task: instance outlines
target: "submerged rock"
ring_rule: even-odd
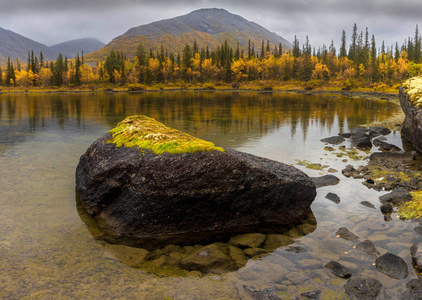
[[[407,291],[402,294],[401,299],[406,300],[418,300],[422,299],[422,279],[412,279],[411,281],[406,284],[407,290]]]
[[[230,149],[224,149],[181,132],[167,127],[153,119],[142,116],[134,116],[124,120],[114,129],[93,143],[81,157],[76,172],[76,189],[81,203],[85,210],[96,219],[105,239],[110,242],[141,246],[145,248],[156,247],[164,242],[179,243],[187,243],[205,241],[210,238],[217,239],[253,231],[268,224],[275,225],[293,224],[305,216],[309,211],[316,194],[315,186],[307,175],[292,166]]]
[[[332,137],[321,139],[321,142],[337,145],[338,145],[345,141],[344,137],[340,136],[334,136]]]
[[[410,251],[411,256],[413,264],[417,267],[416,268],[422,271],[422,243],[418,243],[411,246]]]
[[[368,240],[364,240],[364,241],[356,245],[356,249],[364,252],[372,256],[376,257],[381,254],[380,253],[376,248],[372,241]]]
[[[348,229],[345,227],[340,227],[335,234],[339,237],[346,240],[355,241],[355,242],[359,240],[359,237],[353,233]]]
[[[341,200],[340,201],[340,197],[337,194],[329,192],[325,197],[327,199],[337,204],[339,204]]]
[[[352,275],[348,268],[347,268],[343,265],[339,263],[334,261],[331,261],[324,266],[324,267],[331,271],[333,274],[339,277],[344,278],[350,278]]]
[[[372,299],[376,299],[383,285],[377,279],[369,278],[355,277],[350,279],[346,282],[344,286],[346,294],[352,299],[357,299],[361,300],[363,299],[367,300]]]
[[[337,185],[340,181],[341,180],[337,177],[333,175],[323,175],[325,176],[317,177],[313,177],[311,178],[317,188],[318,188],[331,185]]]
[[[395,255],[391,253],[385,253],[377,258],[375,262],[375,263],[377,270],[381,272],[397,279],[402,279],[406,278],[408,274],[408,270],[406,262],[400,257]]]

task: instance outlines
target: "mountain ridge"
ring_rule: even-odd
[[[130,56],[134,56],[137,46],[142,43],[145,49],[159,50],[162,43],[166,50],[180,54],[183,48],[187,44],[192,45],[195,40],[200,47],[208,47],[214,49],[226,41],[232,48],[236,48],[238,42],[241,50],[247,51],[249,39],[255,46],[255,50],[260,49],[262,40],[269,41],[272,50],[282,44],[283,49],[288,50],[292,49],[292,44],[282,37],[266,29],[257,23],[249,21],[242,17],[231,13],[223,9],[217,8],[207,8],[193,11],[185,15],[153,22],[148,24],[137,26],[129,29],[123,34],[118,36],[103,48],[87,56],[87,59],[93,61],[103,61],[111,50],[123,51]]]

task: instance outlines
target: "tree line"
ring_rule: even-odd
[[[346,34],[343,29],[339,52],[332,41],[329,47],[324,45],[317,49],[311,46],[308,37],[302,47],[295,36],[292,50],[283,49],[281,44],[271,47],[269,41],[263,41],[258,47],[249,41],[247,50],[241,50],[239,44],[234,48],[230,47],[227,41],[212,50],[207,47],[200,48],[194,40],[192,45],[186,44],[181,53],[168,52],[163,45],[156,51],[146,49],[139,43],[134,57],[129,57],[123,52],[111,50],[105,61],[92,65],[85,63],[83,53],[72,60],[59,54],[56,61],[45,61],[42,52],[37,56],[30,51],[26,65],[19,61],[13,62],[9,58],[3,72],[0,65],[0,85],[25,87],[34,86],[67,86],[71,87],[85,85],[114,84],[150,85],[155,84],[215,83],[220,82],[231,83],[236,86],[243,82],[254,81],[277,81],[286,82],[293,81],[311,88],[331,82],[341,82],[344,88],[352,88],[359,85],[370,86],[378,84],[396,85],[406,78],[422,74],[421,36],[417,25],[413,37],[408,37],[400,47],[398,43],[386,47],[382,41],[381,47],[377,47],[374,35],[369,35],[368,29],[359,32],[355,23],[348,48]]]

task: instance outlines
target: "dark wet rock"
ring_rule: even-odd
[[[371,153],[368,164],[370,165],[377,166],[383,166],[388,169],[395,170],[393,169],[401,170],[407,164],[408,164],[413,161],[415,156],[413,154],[409,153],[401,153],[381,152]]]
[[[375,184],[375,181],[369,178],[370,179],[368,179],[365,181],[366,183],[371,185]]]
[[[229,244],[238,247],[242,249],[249,248],[259,247],[265,240],[266,239],[266,235],[258,233],[250,233],[248,234],[244,234],[236,236],[230,239]]]
[[[353,300],[366,300],[375,299],[378,295],[382,288],[382,284],[377,279],[369,278],[357,277],[353,277],[346,282],[344,286],[346,294]]]
[[[376,208],[373,204],[368,201],[363,201],[359,203],[364,206],[369,208],[376,209]]]
[[[337,145],[338,145],[345,141],[345,139],[343,137],[339,136],[334,136],[332,137],[321,139],[321,142]]]
[[[393,212],[393,207],[390,203],[386,202],[388,203],[383,203],[380,207],[381,212],[384,214],[389,214]]]
[[[379,147],[385,142],[379,139],[374,139],[373,141],[373,145],[377,147]]]
[[[390,222],[394,220],[392,218],[391,215],[384,215],[384,221],[386,222]]]
[[[297,227],[300,233],[304,235],[307,235],[315,231],[316,227],[314,224],[300,224],[302,225],[298,225]]]
[[[406,262],[400,257],[391,253],[385,253],[377,258],[375,262],[375,267],[376,265],[377,270],[381,272],[397,279],[403,279],[407,277],[408,273],[408,268]]]
[[[278,248],[284,246],[294,243],[294,240],[290,237],[285,235],[277,234],[268,234],[264,244],[264,249],[271,251],[273,251]]]
[[[372,148],[372,144],[370,136],[368,134],[361,132],[356,132],[358,133],[353,133],[351,136],[351,141],[352,145],[359,149],[366,150],[368,150]]]
[[[351,165],[347,165],[342,171],[342,174],[347,177],[349,177],[353,176],[354,173],[358,171]]]
[[[330,173],[334,173],[338,172],[338,170],[331,168],[330,167],[327,171]]]
[[[368,128],[362,127],[355,127],[357,128],[353,128],[352,131],[353,134],[362,133],[366,133],[370,130]]]
[[[420,107],[417,107],[411,103],[408,95],[404,92],[404,88],[400,87],[399,93],[400,103],[403,110],[405,114],[405,119],[402,126],[401,133],[404,136],[412,142],[415,148],[422,152],[422,111]]]
[[[340,203],[340,198],[337,194],[329,192],[325,197],[327,199],[337,204]]]
[[[314,183],[317,188],[323,187],[325,186],[336,185],[339,183],[340,179],[337,177],[333,175],[323,175],[325,176],[317,177],[311,177],[311,179]]]
[[[310,299],[320,299],[321,295],[322,295],[322,291],[320,290],[311,290],[313,291],[302,292],[300,295],[303,297]]]
[[[374,140],[374,142],[373,142],[375,146],[379,147],[379,150],[389,152],[401,152],[402,150],[398,147],[394,145],[377,139],[378,140]]]
[[[355,242],[359,240],[359,237],[353,233],[348,229],[345,227],[340,227],[335,234],[339,237],[343,239],[353,241]]]
[[[412,245],[410,249],[410,252],[413,264],[421,271],[422,271],[422,243],[419,243]]]
[[[380,253],[376,248],[372,241],[368,240],[364,240],[364,241],[359,243],[356,245],[356,249],[364,252],[368,254],[369,255],[376,257],[376,256],[380,255]]]
[[[276,294],[274,290],[269,288],[261,290],[251,286],[243,285],[243,289],[255,300],[281,300],[281,298]]]
[[[268,253],[268,251],[264,249],[260,248],[248,248],[244,250],[244,252],[245,254],[250,257],[254,257],[259,255]]]
[[[188,270],[195,270],[203,272],[213,270],[218,270],[220,269],[225,270],[230,269],[230,265],[233,265],[232,268],[235,268],[234,263],[229,256],[222,251],[218,246],[212,244],[201,248],[195,251],[189,255],[181,261],[181,266]]]
[[[353,133],[339,133],[338,135],[341,137],[346,138],[350,138],[352,134]]]
[[[399,188],[394,190],[390,193],[379,197],[380,202],[383,204],[388,203],[394,206],[399,206],[404,203],[410,201],[412,198],[411,194],[405,189],[403,188]]]
[[[422,234],[422,226],[418,226],[414,228],[414,231],[419,234]]]
[[[286,247],[285,251],[290,252],[297,253],[295,254],[301,253],[305,253],[308,251],[304,248],[299,246],[291,246],[287,248]]]
[[[411,281],[406,284],[407,290],[407,291],[402,294],[401,297],[402,300],[421,300],[422,298],[422,279],[412,279]]]
[[[224,239],[237,234],[256,231],[266,224],[279,225],[296,223],[310,211],[310,206],[316,195],[315,185],[306,174],[289,165],[233,150],[175,154],[166,153],[158,155],[148,150],[142,152],[135,148],[119,147],[107,142],[112,136],[108,133],[92,144],[81,158],[76,171],[76,189],[81,203],[86,211],[96,219],[105,239],[110,242],[138,246],[148,249],[168,243],[178,244],[205,241],[209,239]]]
[[[383,127],[376,126],[378,127],[370,127],[369,130],[369,134],[371,137],[375,137],[381,135],[387,135],[391,133],[391,130],[387,128]]]
[[[348,269],[343,265],[339,263],[334,261],[331,261],[324,266],[324,267],[331,271],[333,274],[339,277],[344,278],[350,278],[352,275],[351,271]]]

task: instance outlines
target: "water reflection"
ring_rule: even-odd
[[[280,226],[268,228],[262,227],[259,232],[253,232],[234,236],[221,240],[209,240],[204,244],[192,244],[186,243],[179,245],[168,243],[152,249],[137,248],[124,245],[113,245],[102,241],[103,235],[94,218],[87,213],[76,196],[76,205],[79,215],[94,239],[101,241],[104,247],[104,258],[118,261],[130,267],[139,268],[154,274],[169,276],[198,276],[211,273],[224,273],[237,270],[245,266],[250,259],[258,259],[269,255],[279,248],[293,244],[299,238],[314,232],[317,227],[317,222],[311,210],[298,224],[287,226]],[[296,248],[291,251],[302,251]]]
[[[226,146],[238,146],[251,136],[261,137],[281,127],[289,127],[292,139],[300,132],[304,141],[307,137],[310,127],[326,128],[329,132],[335,125],[342,131],[359,125],[390,117],[397,112],[398,108],[385,101],[365,101],[354,99],[333,99],[316,95],[290,95],[274,93],[271,97],[249,92],[168,92],[163,93],[123,94],[70,94],[34,95],[0,95],[0,129],[1,143],[23,141],[29,135],[42,131],[48,126],[55,125],[59,130],[70,129],[75,130],[101,124],[112,127],[128,115],[143,114],[155,118],[167,125]],[[25,133],[17,136],[16,131]]]

